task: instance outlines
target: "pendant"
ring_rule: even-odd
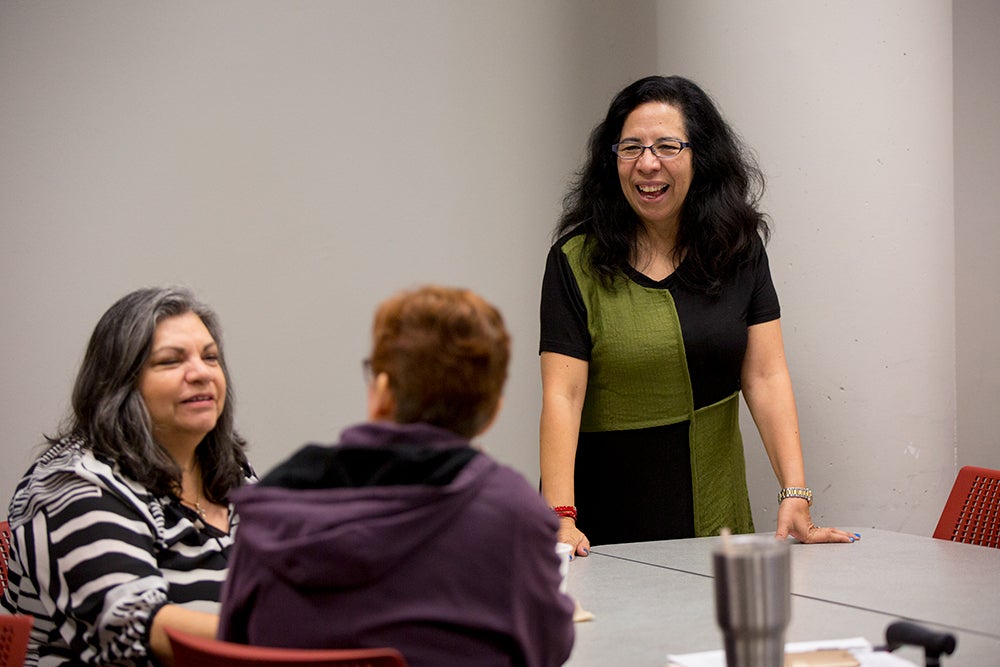
[[[193,510],[198,515],[200,519],[204,521],[207,515],[207,509],[202,506],[199,501],[189,501],[181,498],[181,504]]]

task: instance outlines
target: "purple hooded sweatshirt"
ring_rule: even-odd
[[[558,591],[560,579],[555,551],[557,520],[537,491],[516,471],[471,448],[467,439],[430,425],[372,422],[344,430],[339,446],[307,445],[257,484],[232,492],[240,520],[223,594],[219,636],[229,641],[268,646],[329,648],[391,646],[401,651],[411,667],[451,665],[550,667],[564,663],[573,645],[572,600]]]

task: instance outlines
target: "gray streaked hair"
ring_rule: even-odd
[[[122,471],[157,495],[177,495],[181,481],[181,469],[169,454],[153,437],[150,416],[138,387],[139,376],[150,354],[156,327],[162,320],[191,312],[198,316],[218,345],[220,364],[226,380],[226,401],[215,426],[197,447],[196,452],[201,470],[205,497],[215,503],[225,500],[230,490],[241,484],[248,469],[243,440],[234,430],[232,385],[223,350],[222,333],[215,312],[196,298],[190,290],[181,286],[138,289],[119,299],[102,315],[91,336],[72,391],[72,411],[61,434],[47,440],[54,443],[71,436],[82,439],[95,455],[117,464]]]

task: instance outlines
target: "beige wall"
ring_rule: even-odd
[[[992,0],[956,0],[954,28],[955,56],[955,140],[956,296],[958,464],[1000,469],[1000,309],[1000,170],[1000,131],[996,128],[1000,114],[1000,41],[1000,4]]]
[[[997,245],[998,233],[984,224],[971,243],[957,245],[952,183],[952,5],[942,0],[821,3],[632,1],[238,2],[140,4],[103,1],[87,3],[0,3],[0,328],[1,424],[0,503],[5,503],[42,432],[56,429],[87,336],[102,311],[119,295],[143,284],[187,283],[221,312],[238,396],[237,418],[258,468],[264,472],[306,440],[327,441],[364,414],[359,360],[366,354],[370,313],[378,301],[399,288],[430,281],[471,286],[502,307],[514,335],[514,358],[504,414],[481,444],[534,479],[537,474],[537,303],[542,264],[566,182],[578,164],[587,134],[616,90],[639,76],[655,72],[687,74],[703,83],[759,155],[771,182],[767,203],[776,227],[770,253],[782,303],[786,345],[798,393],[809,473],[819,521],[930,533],[956,468],[955,344],[976,321],[982,303],[955,301],[955,282],[963,283],[964,254]],[[760,529],[772,526],[775,484],[747,420],[753,501]],[[956,37],[956,92],[972,96],[963,66],[983,76],[997,55]],[[1000,363],[984,329],[969,367],[996,387]],[[976,29],[979,12],[996,13],[983,2],[955,2],[956,28]],[[987,409],[969,411],[958,432],[995,434]],[[981,190],[960,190],[962,201],[992,203]],[[980,141],[997,140],[996,130],[981,122]],[[976,165],[989,166],[997,151],[985,151]]]
[[[221,314],[237,395],[237,419],[258,470],[266,471],[307,440],[333,441],[341,428],[365,417],[360,361],[367,354],[371,313],[378,302],[399,289],[430,281],[473,287],[502,308],[515,339],[505,412],[481,443],[497,456],[536,478],[540,394],[537,352],[538,293],[544,260],[566,182],[579,162],[587,135],[613,92],[656,62],[654,8],[649,2],[583,4],[565,1],[305,2],[54,2],[0,3],[0,345],[2,452],[0,495],[4,507],[43,432],[56,430],[86,339],[100,315],[119,295],[143,285],[177,282],[190,285]]]

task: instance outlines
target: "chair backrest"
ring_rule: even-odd
[[[10,530],[8,520],[0,521],[0,597],[6,591],[8,579],[8,563],[11,547]]]
[[[996,548],[1000,548],[1000,470],[995,470],[965,465],[959,472],[933,535],[935,538]]]
[[[30,615],[0,615],[0,667],[22,667],[25,659],[34,617]]]
[[[202,638],[167,627],[166,632],[170,641],[176,667],[403,667],[407,667],[406,661],[397,650],[389,648],[361,649],[303,649],[251,646],[211,639]]]

